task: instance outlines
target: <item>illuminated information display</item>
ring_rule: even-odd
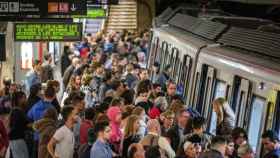
[[[106,16],[106,10],[102,8],[95,8],[93,9],[87,9],[87,15],[74,15],[71,17],[76,18],[86,18],[90,19],[101,18],[105,18]]]
[[[82,24],[80,23],[15,23],[14,28],[14,37],[15,41],[80,41],[82,37]]]

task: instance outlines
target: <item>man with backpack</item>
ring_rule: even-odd
[[[160,150],[164,153],[165,153],[166,157],[170,158],[174,158],[176,156],[174,151],[170,145],[170,144],[167,139],[161,136],[160,133],[161,129],[158,120],[154,119],[152,119],[148,121],[147,125],[148,133],[140,142],[144,147],[146,150],[150,147],[155,146],[159,146]]]

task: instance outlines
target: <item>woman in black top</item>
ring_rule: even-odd
[[[135,115],[132,115],[128,117],[127,123],[125,127],[124,134],[124,139],[122,141],[122,156],[123,158],[127,158],[128,149],[130,145],[134,143],[138,143],[140,141],[140,137],[137,134],[138,130],[140,126],[139,121],[139,116]]]
[[[24,111],[24,110],[26,103],[26,96],[24,92],[15,92],[13,98],[13,108],[10,115],[10,121],[9,125],[10,129],[9,135],[10,145],[9,144],[10,150],[10,154],[11,154],[13,158],[27,158],[29,157],[26,143],[24,139],[25,137],[25,133],[27,129],[28,121],[27,117]]]

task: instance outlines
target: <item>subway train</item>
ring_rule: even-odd
[[[212,107],[212,102],[215,98],[222,97],[226,98],[236,114],[236,126],[245,128],[248,132],[249,142],[257,153],[258,157],[262,154],[261,139],[262,132],[267,129],[273,129],[279,132],[280,126],[280,36],[271,29],[266,30],[262,30],[264,27],[273,25],[273,22],[260,19],[239,17],[221,16],[204,16],[208,18],[200,18],[188,15],[188,11],[179,11],[180,9],[171,10],[170,8],[154,20],[154,25],[151,31],[151,40],[149,49],[148,66],[150,70],[155,62],[160,63],[160,70],[162,71],[166,65],[170,65],[172,69],[171,76],[172,80],[179,86],[183,87],[183,96],[186,106],[193,107],[207,119],[207,131],[215,135],[216,119]]]

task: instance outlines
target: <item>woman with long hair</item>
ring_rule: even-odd
[[[81,76],[77,74],[73,74],[70,79],[70,80],[67,90],[70,91],[79,91],[81,86],[82,81],[81,83],[82,76],[81,78]]]
[[[235,123],[235,114],[232,109],[228,103],[225,98],[218,98],[213,101],[213,111],[216,113],[217,117],[217,127],[216,134],[219,135],[230,135],[234,127]]]
[[[132,115],[128,117],[127,123],[124,130],[124,137],[122,141],[122,157],[126,158],[127,156],[127,152],[130,145],[134,143],[138,143],[140,140],[140,138],[138,134],[137,133],[140,126],[139,120],[139,116],[135,115]]]
[[[77,74],[73,74],[70,79],[69,83],[66,90],[63,94],[63,95],[60,105],[61,103],[61,107],[62,107],[66,104],[68,103],[68,99],[67,98],[71,97],[69,96],[72,92],[77,91],[75,92],[80,91],[81,85],[81,76]]]

